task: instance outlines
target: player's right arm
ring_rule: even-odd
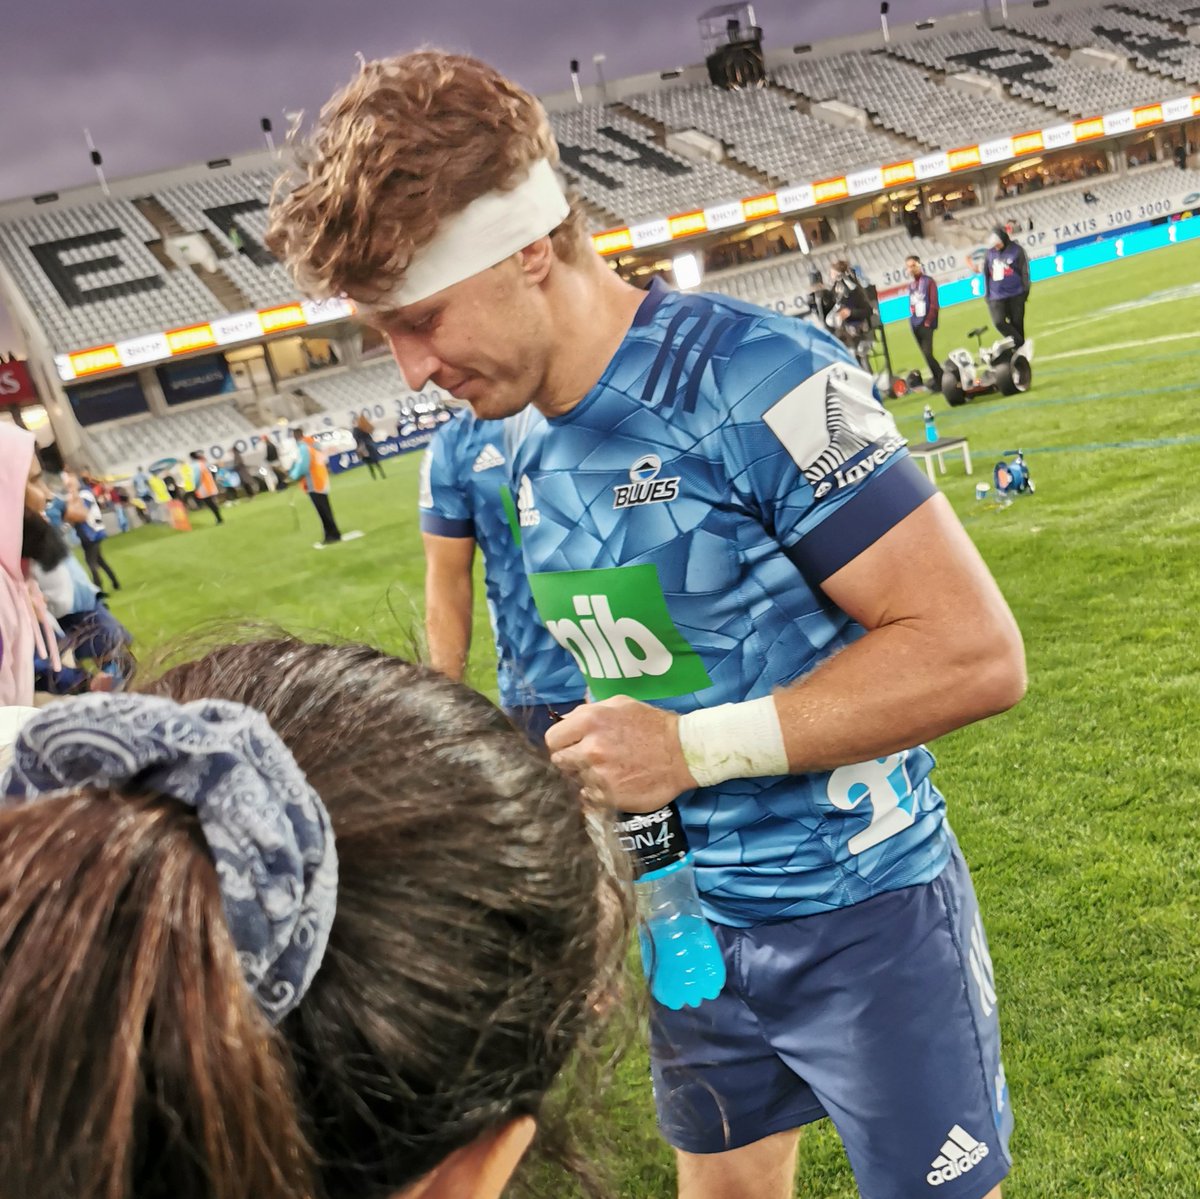
[[[473,567],[476,544],[474,519],[464,471],[471,468],[460,460],[459,447],[470,426],[465,415],[439,428],[425,453],[421,469],[418,504],[426,564],[425,595],[426,610],[425,629],[431,666],[451,679],[462,681],[469,652],[473,620]]]

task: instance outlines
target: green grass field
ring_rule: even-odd
[[[935,400],[940,434],[969,436],[977,473],[969,479],[955,460],[941,484],[996,575],[1025,633],[1030,677],[1029,695],[1014,711],[940,740],[937,777],[972,869],[988,927],[1001,997],[1007,1073],[1017,1120],[1009,1199],[1195,1199],[1200,1190],[1200,758],[1193,747],[1200,720],[1200,655],[1195,630],[1200,604],[1200,380],[1200,285],[1200,246],[1194,243],[1037,286],[1026,318],[1036,344],[1034,391],[1020,398],[986,397],[955,411]],[[333,634],[411,653],[421,622],[423,566],[415,516],[417,458],[388,463],[388,480],[374,483],[361,470],[334,480],[333,503],[342,529],[362,528],[366,538],[316,553],[317,521],[306,498],[294,491],[237,504],[219,529],[202,513],[190,535],[149,528],[112,540],[108,555],[124,584],[111,606],[138,636],[142,657],[186,648],[200,627],[266,621],[303,634]],[[587,1119],[606,1149],[616,1193],[633,1199],[674,1195],[670,1155],[655,1135],[645,1053],[635,1044]],[[803,1136],[797,1196],[844,1199],[857,1194],[835,1135],[826,1122]],[[997,453],[1018,446],[1026,450],[1038,493],[1000,511],[976,505],[973,484],[988,477]],[[987,314],[981,302],[945,312],[937,349],[942,356]],[[486,618],[480,603],[471,678],[484,691],[493,685]],[[902,433],[920,442],[923,394],[893,405]],[[905,370],[919,362],[907,328],[890,326],[894,355]]]

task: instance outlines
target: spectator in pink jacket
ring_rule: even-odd
[[[0,424],[0,706],[29,705],[33,699],[33,661],[35,637],[33,615],[21,567],[21,554],[25,488],[29,478],[34,450],[34,437],[26,431],[7,424]]]

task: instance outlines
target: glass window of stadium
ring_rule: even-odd
[[[859,234],[866,234],[880,229],[903,228],[912,236],[922,235],[921,198],[916,188],[890,192],[877,196],[855,209],[853,214]]]
[[[227,352],[225,356],[236,390],[241,391],[251,391],[256,397],[260,394],[273,394],[276,389],[265,354],[263,345],[259,344]]]
[[[950,215],[959,210],[977,206],[979,201],[975,183],[967,180],[938,181],[925,186],[921,191],[930,215],[944,219],[949,219]]]
[[[339,364],[339,358],[331,341],[325,338],[307,337],[289,337],[270,342],[267,347],[272,370],[276,379],[284,379]]]
[[[1159,161],[1158,138],[1157,132],[1152,130],[1136,140],[1125,143],[1122,149],[1127,167],[1135,168]]]
[[[1106,151],[1098,147],[1067,149],[1054,154],[1022,160],[1000,178],[997,198],[1011,197],[1039,191],[1107,173],[1109,165]]]

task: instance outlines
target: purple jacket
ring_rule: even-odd
[[[928,275],[923,273],[919,278],[910,281],[909,288],[910,323],[914,327],[925,327],[935,330],[938,326],[939,312],[938,290],[936,282]]]
[[[989,247],[985,256],[984,273],[987,299],[1005,299],[1026,295],[1030,289],[1029,263],[1024,249],[1013,241],[998,249]]]

